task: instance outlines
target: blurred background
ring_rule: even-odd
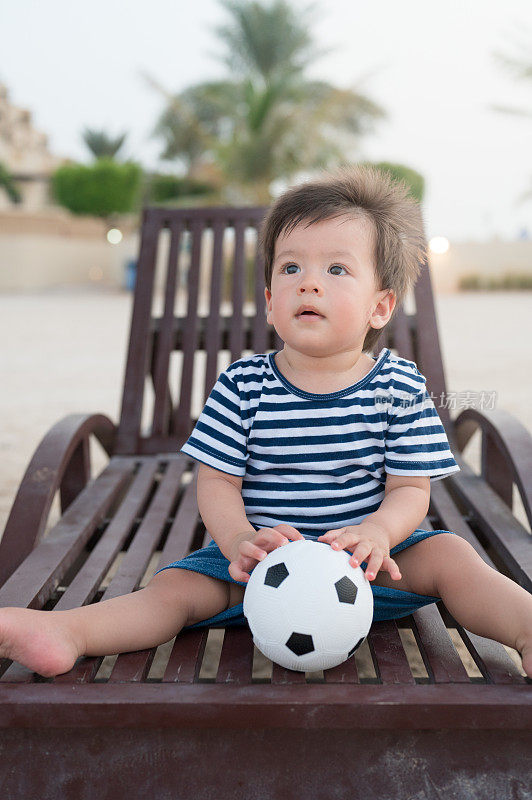
[[[504,5],[474,0],[443,3],[335,0],[310,3],[299,0],[199,0],[195,3],[94,0],[88,8],[63,0],[19,0],[2,10],[2,50],[0,58],[0,333],[2,337],[0,416],[0,536],[19,484],[37,444],[53,424],[70,412],[103,412],[118,421],[143,205],[266,205],[288,186],[341,163],[371,163],[406,181],[423,208],[448,387],[456,396],[452,417],[462,409],[468,392],[490,392],[495,406],[509,410],[532,430],[530,347],[532,336],[532,12],[528,0],[508,0]],[[478,456],[474,436],[469,453],[472,464]]]

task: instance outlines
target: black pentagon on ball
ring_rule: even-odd
[[[362,637],[354,647],[350,650],[348,654],[348,658],[361,646],[364,641],[365,641],[366,637]]]
[[[334,584],[336,589],[339,601],[343,603],[348,603],[353,605],[355,603],[357,595],[357,586],[349,577],[344,576]]]
[[[282,562],[268,568],[265,576],[264,585],[271,586],[276,588],[288,577],[289,573],[285,564]]]
[[[286,646],[295,654],[299,656],[307,654],[314,651],[314,646],[312,636],[307,634],[293,632],[287,641]]]

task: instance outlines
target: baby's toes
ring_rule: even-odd
[[[522,650],[520,654],[522,659],[522,665],[525,672],[528,677],[532,679],[532,641],[529,645],[525,645]]]

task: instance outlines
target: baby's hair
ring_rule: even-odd
[[[298,223],[306,221],[308,226],[319,221],[347,215],[353,218],[367,218],[373,223],[375,260],[374,266],[378,288],[393,290],[396,296],[395,312],[415,283],[426,255],[425,239],[420,205],[409,193],[409,187],[405,182],[393,179],[391,174],[371,166],[355,164],[341,167],[333,172],[325,172],[317,178],[289,188],[275,200],[266,213],[259,234],[259,245],[264,259],[266,288],[270,291],[276,240],[282,233],[289,234]],[[363,351],[372,351],[383,329],[370,328],[365,337]]]

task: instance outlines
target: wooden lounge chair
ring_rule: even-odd
[[[311,798],[530,798],[532,687],[503,645],[463,630],[440,601],[399,620],[374,623],[366,642],[348,662],[322,673],[301,674],[270,663],[255,649],[249,627],[182,631],[171,644],[107,658],[79,658],[71,672],[47,680],[6,659],[0,664],[0,783],[5,797],[117,798],[149,795],[158,798],[266,797]],[[145,584],[157,568],[209,542],[196,505],[197,462],[179,453],[220,371],[245,354],[281,349],[283,344],[265,320],[263,266],[252,239],[265,212],[264,208],[145,209],[119,425],[102,414],[72,414],[59,421],[41,441],[21,482],[0,546],[0,606],[68,609],[130,592]],[[452,419],[448,408],[437,405],[461,472],[433,485],[428,516],[420,527],[449,529],[466,538],[489,564],[532,591],[532,547],[530,534],[512,511],[514,483],[530,524],[532,517],[532,437],[507,411],[468,408]],[[387,346],[419,365],[435,398],[446,390],[429,270],[426,264],[415,288],[415,310],[401,310],[374,350]],[[481,474],[476,474],[460,455],[474,432],[480,429],[482,442]],[[101,473],[91,478],[89,437],[99,441],[110,459]],[[61,519],[46,528],[55,492],[60,491]],[[162,286],[164,307],[158,316],[152,312],[156,281]],[[223,316],[223,285],[232,288],[233,313]],[[208,306],[197,314],[201,283],[207,288]],[[226,262],[223,238],[234,240],[234,258]],[[257,312],[244,306],[247,277]],[[186,305],[174,312],[176,291]],[[193,409],[193,383],[201,398]],[[222,366],[218,361],[219,351],[229,351]],[[175,359],[181,358],[180,383]]]

